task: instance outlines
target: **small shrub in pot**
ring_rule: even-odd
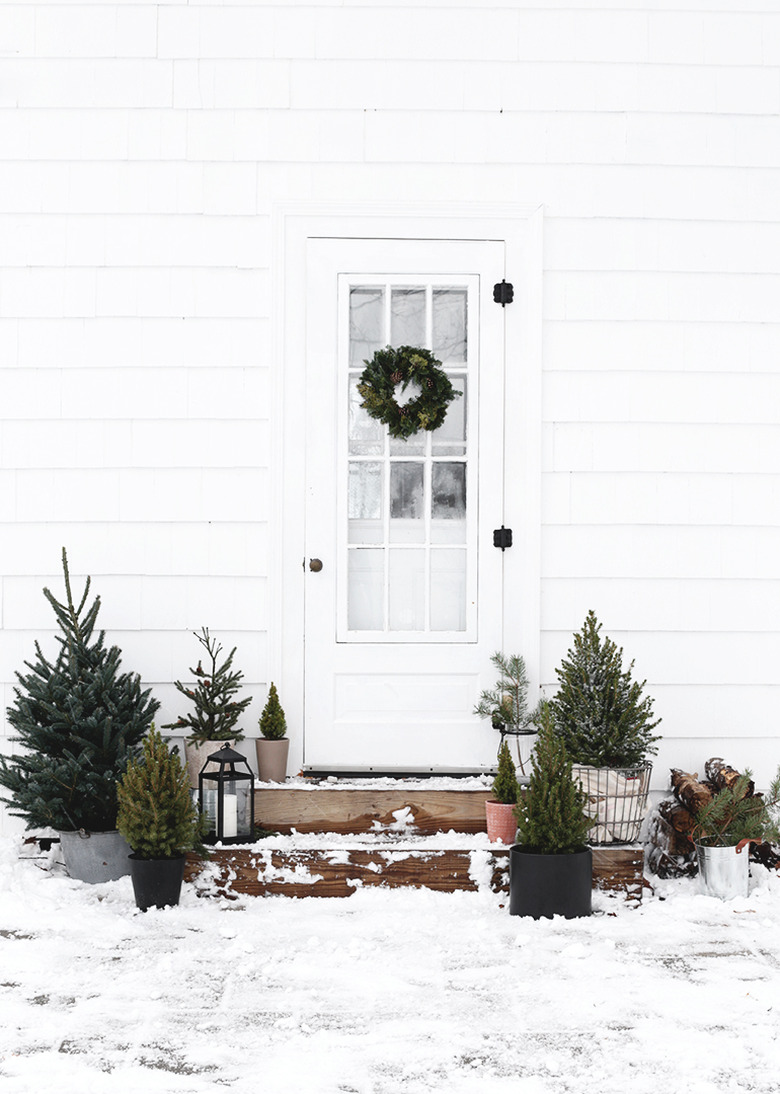
[[[497,772],[492,785],[493,798],[486,801],[486,818],[488,835],[491,841],[501,840],[506,843],[514,842],[516,827],[514,808],[518,799],[518,785],[515,766],[507,742],[503,741],[500,747]]]
[[[262,781],[283,782],[286,777],[287,760],[289,749],[289,740],[286,736],[287,728],[286,719],[275,684],[271,681],[266,702],[259,720],[259,727],[262,737],[256,740],[256,751],[259,779]]]
[[[592,855],[586,841],[592,821],[585,813],[586,796],[572,775],[572,765],[562,740],[556,735],[549,710],[544,708],[541,715],[541,728],[531,757],[532,767],[530,779],[516,806],[517,840],[510,853],[510,913],[538,918],[562,915],[568,918],[589,915],[591,911]]]
[[[132,849],[131,873],[138,906],[144,910],[151,905],[164,906],[178,903],[186,853],[200,843],[200,819],[193,800],[186,771],[177,753],[171,750],[153,725],[144,743],[142,758],[131,761],[117,788],[118,808],[118,828]]]

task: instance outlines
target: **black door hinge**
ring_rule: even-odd
[[[499,283],[494,284],[493,295],[494,302],[500,303],[503,308],[508,304],[513,302],[514,294],[513,285],[503,280]]]
[[[512,530],[503,526],[499,529],[494,530],[493,535],[493,543],[494,547],[499,548],[503,551],[512,546]]]

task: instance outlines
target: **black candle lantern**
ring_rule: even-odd
[[[245,758],[226,745],[209,757],[199,775],[199,797],[200,811],[208,817],[208,829],[204,837],[204,842],[230,844],[254,842],[254,777]],[[241,764],[246,770],[236,770],[236,764]]]

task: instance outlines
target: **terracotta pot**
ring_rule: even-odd
[[[229,740],[217,740],[207,741],[201,744],[194,744],[186,743],[185,747],[188,773],[191,787],[197,789],[199,785],[199,775],[209,756],[218,751],[227,744],[230,748],[235,749],[236,745],[235,739]],[[216,766],[212,764],[210,769],[216,770]]]
[[[488,799],[485,803],[488,836],[491,842],[500,841],[509,845],[515,842],[517,827],[517,820],[514,813],[515,806]]]
[[[259,781],[284,782],[286,777],[287,760],[289,748],[289,739],[285,738],[274,740],[259,738],[255,741]]]

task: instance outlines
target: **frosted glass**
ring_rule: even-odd
[[[464,362],[467,357],[467,292],[462,289],[434,289],[432,296],[432,336],[434,356],[442,362]]]
[[[405,549],[397,548],[390,550],[389,567],[389,630],[394,631],[422,631],[425,627],[425,551],[420,549]]]
[[[431,521],[430,540],[431,544],[466,544],[467,524],[466,520],[446,519],[436,519]]]
[[[351,455],[381,455],[384,447],[384,436],[385,428],[382,423],[372,417],[361,407],[362,397],[357,390],[359,375],[355,375],[350,379],[349,388],[349,451]]]
[[[349,629],[355,631],[375,631],[384,629],[384,550],[380,548],[358,549],[348,550],[348,571],[347,608]]]
[[[382,520],[382,465],[377,462],[360,462],[352,461],[349,465],[348,506],[348,516],[350,520]]]
[[[420,462],[391,463],[390,472],[390,517],[396,519],[421,520],[423,516],[424,484],[424,465]]]
[[[433,455],[464,455],[466,450],[466,416],[468,391],[466,376],[454,374],[450,376],[454,389],[463,392],[449,404],[444,422],[438,429],[432,432]]]
[[[390,438],[389,449],[391,456],[402,455],[420,455],[425,454],[428,434],[426,431],[420,431],[409,438],[403,439]]]
[[[396,347],[404,345],[419,347],[425,346],[426,334],[426,293],[424,289],[393,289],[391,297],[391,346]]]
[[[424,464],[420,462],[394,463],[390,465],[390,541],[394,543],[423,543],[425,538],[424,509]]]
[[[439,462],[432,465],[432,518],[442,520],[465,520],[466,512],[466,467],[464,463]]]
[[[466,550],[431,550],[431,567],[430,590],[431,605],[430,626],[432,631],[464,631],[466,627]]]
[[[350,289],[349,304],[350,357],[350,364],[354,367],[361,365],[365,359],[370,359],[377,350],[386,344],[384,329],[384,288],[364,286]]]

